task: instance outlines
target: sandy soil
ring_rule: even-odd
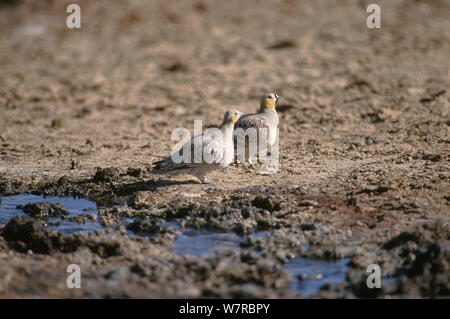
[[[157,239],[124,236],[123,228],[77,237],[47,233],[37,221],[17,221],[18,225],[5,226],[0,241],[0,297],[83,297],[212,297],[300,297],[289,287],[289,275],[279,267],[293,256],[327,259],[352,258],[352,267],[345,284],[324,288],[316,297],[448,297],[450,293],[450,208],[449,88],[450,84],[450,9],[446,1],[376,1],[382,7],[382,27],[371,30],[366,27],[366,1],[258,1],[252,4],[236,0],[222,1],[82,1],[78,1],[82,11],[82,29],[66,29],[65,1],[23,1],[18,4],[0,4],[0,193],[11,194],[27,191],[56,195],[81,195],[104,205],[122,205],[129,216],[179,218],[188,225],[204,228],[231,230],[244,235],[267,229],[269,235],[258,240],[248,239],[247,246],[262,251],[262,256],[246,250],[230,255],[217,253],[210,256],[183,259],[168,252],[178,232],[156,229]],[[279,104],[280,128],[280,171],[273,175],[259,175],[259,169],[245,164],[231,166],[226,172],[212,173],[213,184],[201,185],[188,176],[168,178],[143,174],[153,161],[169,154],[174,143],[169,137],[175,127],[193,128],[193,120],[203,119],[205,127],[218,126],[226,109],[235,108],[245,112],[256,112],[261,94],[272,91],[283,97]],[[375,290],[364,289],[366,266],[378,262],[385,276],[399,276],[397,283]],[[88,283],[80,291],[65,288],[65,266],[69,261],[81,263]],[[32,226],[36,236],[26,239],[12,230]],[[111,209],[112,225],[119,225],[120,210]],[[300,243],[312,247],[307,252],[299,248]],[[36,239],[44,249],[33,249]]]

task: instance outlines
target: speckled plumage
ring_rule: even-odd
[[[233,134],[234,128],[234,124],[237,119],[242,113],[235,110],[228,110],[225,114],[223,122],[219,128],[214,129],[210,129],[199,135],[193,137],[177,151],[179,157],[183,157],[183,150],[190,147],[190,161],[178,163],[174,162],[172,155],[160,161],[154,163],[152,173],[164,174],[166,173],[170,175],[179,174],[188,174],[197,176],[202,182],[206,182],[205,176],[210,172],[221,168],[223,169],[229,166],[234,160]],[[200,159],[199,163],[195,163],[195,159]],[[205,152],[209,155],[205,158]]]
[[[267,138],[268,144],[268,149],[275,144],[277,136],[277,131],[279,120],[276,110],[276,103],[278,100],[278,96],[273,93],[269,93],[262,96],[260,106],[260,112],[253,114],[245,114],[241,116],[234,126],[235,130],[235,136],[237,136],[237,139],[241,138],[245,138],[245,131],[251,128],[256,129],[256,133],[258,133],[258,129],[267,129],[268,134]],[[246,147],[249,145],[246,139]]]

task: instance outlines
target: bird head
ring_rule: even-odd
[[[269,110],[275,110],[276,104],[279,99],[279,97],[277,94],[273,93],[268,93],[264,95],[263,95],[261,99],[260,106],[260,111]]]
[[[232,125],[237,122],[239,118],[243,113],[239,111],[232,109],[230,110],[229,110],[225,113],[224,118],[222,125]]]

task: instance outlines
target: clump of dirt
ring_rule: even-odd
[[[89,214],[85,214],[81,213],[82,214],[78,214],[69,218],[69,221],[74,222],[76,222],[80,224],[84,224],[89,221],[97,221],[98,217],[97,214],[92,214],[94,213]]]
[[[418,225],[393,237],[381,244],[381,249],[389,252],[388,256],[383,253],[379,254],[381,258],[367,252],[360,256],[354,256],[351,264],[354,268],[347,274],[347,283],[340,285],[332,285],[324,287],[319,295],[325,297],[341,298],[346,297],[374,298],[388,295],[415,298],[425,297],[430,298],[450,296],[450,253],[449,249],[450,237],[448,224],[444,224],[437,222],[419,224]],[[358,261],[362,258],[367,258],[363,265],[375,263],[385,269],[383,277],[397,278],[395,282],[388,282],[383,280],[379,289],[369,289],[366,282],[367,278],[359,269]]]
[[[127,226],[128,229],[136,233],[163,233],[170,232],[174,233],[176,231],[172,227],[168,226],[164,219],[146,216],[136,218],[132,223]]]
[[[399,271],[403,271],[410,281],[404,280],[400,280],[395,288],[400,292],[407,292],[411,282],[415,284],[419,290],[421,295],[432,298],[440,296],[450,296],[450,229],[448,224],[436,223],[426,223],[418,226],[413,229],[401,233],[384,244],[383,248],[394,252],[400,257],[402,261],[398,268]]]
[[[2,231],[2,235],[9,245],[18,250],[26,253],[29,249],[37,253],[49,253],[52,247],[52,243],[41,222],[22,216],[17,216],[9,221],[8,223]]]
[[[115,181],[115,179],[117,179],[119,175],[119,173],[118,169],[114,168],[105,168],[103,169],[98,167],[94,176],[93,179],[96,182],[110,183]]]
[[[24,216],[16,216],[7,223],[1,234],[11,248],[15,249],[21,252],[26,252],[30,251],[34,253],[43,254],[50,254],[58,251],[66,253],[74,252],[79,248],[85,246],[101,256],[106,257],[120,254],[119,251],[121,246],[120,242],[113,240],[99,240],[93,235],[80,234],[72,235],[61,234],[55,231],[47,231],[42,223]]]
[[[44,219],[54,218],[59,217],[63,219],[70,213],[64,206],[63,204],[59,203],[54,204],[50,203],[41,202],[37,203],[29,203],[25,205],[18,205],[17,208],[22,210],[29,215],[35,218]]]

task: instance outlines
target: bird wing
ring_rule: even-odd
[[[180,149],[173,153],[178,155],[179,158],[183,158],[182,162],[178,163],[173,160],[174,156],[172,155],[167,157],[163,160],[154,163],[153,169],[157,170],[178,169],[201,165],[207,163],[220,163],[223,158],[223,152],[224,148],[222,135],[220,130],[216,130],[221,133],[218,136],[214,130],[209,130],[202,134],[195,136],[183,145]],[[188,159],[189,163],[186,163],[183,157],[185,149],[190,149],[190,159]],[[195,161],[197,158],[197,164]]]
[[[246,144],[248,143],[246,137],[249,133],[248,137],[249,139],[251,134],[256,134],[255,137],[259,135],[258,129],[263,128],[269,129],[268,121],[265,117],[260,114],[251,114],[241,117],[236,123],[234,129],[234,135],[238,138],[245,138]],[[251,128],[255,129],[252,131],[246,131]]]
[[[201,147],[199,147],[195,150],[191,148],[191,154],[197,154],[198,158],[203,159],[202,162],[205,163],[218,163],[222,162],[224,150],[223,139],[222,131],[218,129],[209,130],[202,134]],[[191,146],[194,148],[194,145]],[[197,142],[200,143],[200,141]],[[202,154],[199,153],[202,152]]]
[[[252,128],[268,127],[267,119],[263,116],[260,114],[249,114],[247,115],[241,116],[239,120],[237,121],[235,125],[235,129],[237,128],[241,128],[244,130],[254,127]]]

